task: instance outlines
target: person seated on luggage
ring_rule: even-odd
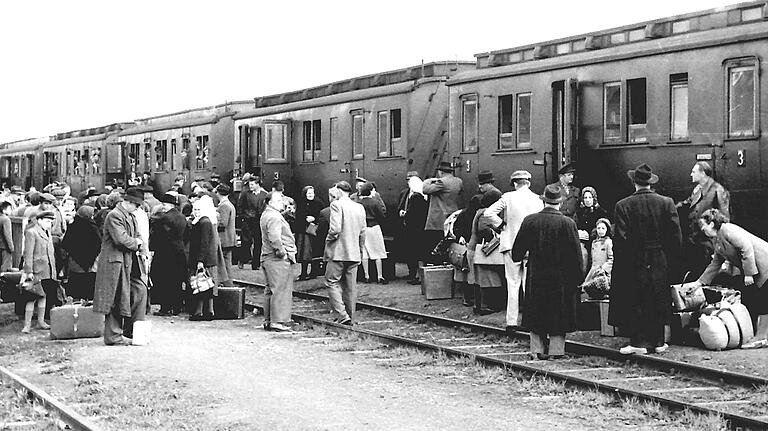
[[[94,296],[96,269],[96,260],[101,250],[101,232],[93,218],[94,210],[91,206],[83,205],[78,210],[62,241],[62,247],[68,254],[68,270],[69,276],[66,290],[68,295],[75,299],[81,299],[92,300]]]
[[[24,322],[22,333],[29,333],[31,329],[31,322],[36,303],[37,309],[38,328],[43,329],[51,328],[44,320],[46,305],[46,291],[57,285],[57,280],[56,264],[52,239],[50,232],[55,219],[55,214],[51,211],[42,211],[36,215],[36,222],[33,227],[26,231],[24,237],[24,255],[23,280],[27,280],[22,296],[26,300]]]
[[[610,221],[606,218],[601,218],[596,222],[591,247],[591,252],[590,256],[591,266],[581,287],[591,298],[595,299],[604,298],[610,289],[610,278],[613,265],[613,244],[611,236],[611,226]]]
[[[730,222],[727,216],[719,210],[714,208],[705,211],[699,219],[701,231],[710,238],[714,238],[715,244],[713,259],[695,283],[699,285],[708,285],[723,270],[737,268],[743,276],[736,279],[735,288],[741,291],[742,302],[747,308],[756,324],[755,337],[743,344],[741,348],[756,348],[768,346],[768,243],[744,229]]]

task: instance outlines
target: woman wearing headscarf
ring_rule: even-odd
[[[409,194],[406,200],[405,208],[401,214],[404,220],[404,237],[406,241],[406,245],[404,248],[404,253],[409,272],[408,274],[409,284],[420,284],[421,282],[418,277],[419,261],[423,261],[426,253],[424,243],[426,242],[424,238],[424,225],[426,221],[428,209],[427,198],[423,191],[423,182],[418,176],[414,175],[408,179]]]
[[[301,265],[301,273],[298,280],[308,280],[316,277],[319,273],[319,264],[323,249],[323,243],[320,243],[317,233],[318,224],[323,205],[316,197],[314,186],[308,185],[303,188],[297,205],[294,226],[297,251],[297,260]],[[309,270],[310,263],[312,266],[311,273]]]
[[[101,233],[93,218],[95,209],[90,206],[84,205],[79,208],[62,241],[62,247],[69,255],[68,263],[69,279],[66,289],[68,295],[75,299],[81,299],[92,300],[94,296],[96,269],[96,260],[101,250]]]
[[[594,231],[598,220],[602,218],[608,218],[608,214],[606,210],[599,205],[596,190],[590,186],[586,186],[581,190],[579,207],[576,211],[574,218],[578,230],[580,242],[582,246],[583,268],[582,268],[585,273],[590,266],[590,253],[592,240],[595,236]]]
[[[188,263],[191,277],[204,270],[213,280],[214,288],[192,295],[192,301],[194,306],[189,319],[195,321],[204,320],[213,320],[213,297],[217,295],[219,275],[217,269],[217,265],[219,261],[218,255],[222,254],[216,227],[217,219],[217,213],[211,198],[207,196],[202,196],[195,201],[192,206],[192,217],[190,234],[189,257]],[[223,254],[221,260],[223,261]]]

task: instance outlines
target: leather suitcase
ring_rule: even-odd
[[[19,285],[21,281],[22,273],[21,271],[15,271],[13,272],[6,272],[0,273],[0,302],[7,303],[16,301],[19,295]]]
[[[80,304],[67,304],[62,306],[51,308],[50,315],[51,328],[50,330],[51,338],[58,339],[93,338],[103,336],[105,315],[94,312],[92,306],[84,306]]]
[[[217,319],[244,319],[245,293],[245,289],[237,287],[218,287],[218,295],[214,297],[214,317]]]
[[[434,266],[426,266],[422,267],[422,288],[427,300],[438,299],[448,299],[453,298],[453,265],[438,265]]]

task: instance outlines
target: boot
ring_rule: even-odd
[[[474,285],[474,306],[473,313],[477,315],[487,315],[493,313],[493,311],[483,306],[483,297],[482,288],[478,285]]]
[[[463,306],[471,307],[475,304],[474,297],[474,287],[466,283],[460,283],[459,282],[463,297]]]

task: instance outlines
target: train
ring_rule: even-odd
[[[503,178],[516,169],[530,170],[535,192],[557,179],[557,171],[568,162],[576,164],[576,185],[591,185],[598,190],[600,203],[610,211],[614,203],[633,191],[625,172],[646,161],[661,177],[656,190],[681,201],[693,188],[688,172],[696,161],[709,161],[717,179],[730,191],[733,221],[768,239],[768,224],[762,223],[768,211],[768,152],[762,150],[768,137],[760,130],[768,115],[761,107],[768,106],[762,67],[768,54],[768,3],[754,1],[475,55],[475,60],[436,62],[343,80],[311,88],[47,137],[0,144],[0,182],[37,187],[54,180],[66,181],[75,190],[150,171],[160,192],[181,175],[188,181],[218,173],[225,182],[248,172],[259,174],[267,182],[281,179],[294,197],[307,183],[324,190],[340,179],[365,178],[375,183],[389,210],[385,233],[391,233],[397,224],[397,201],[409,171],[418,171],[422,177],[432,176],[440,161],[450,161],[464,182],[466,199],[477,191],[477,174],[482,170],[493,171],[503,192],[511,188]]]

